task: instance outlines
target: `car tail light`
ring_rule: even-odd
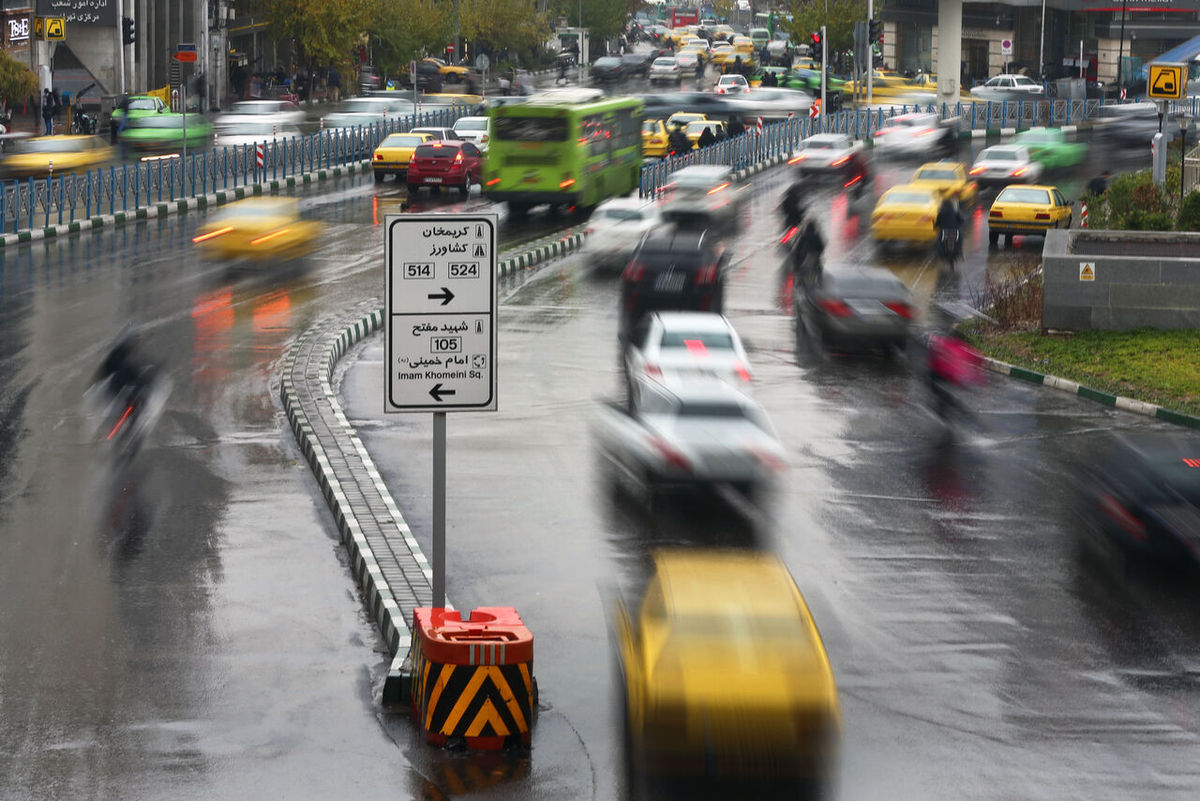
[[[840,300],[834,299],[820,299],[818,304],[823,310],[835,317],[850,317],[854,314],[847,304]]]
[[[914,318],[915,314],[914,308],[906,302],[902,301],[885,301],[883,305],[899,316],[910,320]]]
[[[798,234],[798,226],[790,226],[788,229],[780,239],[780,245],[786,245]]]
[[[1010,173],[1012,177],[1019,177],[1027,173],[1027,168],[1022,167],[1014,170]]]
[[[460,152],[456,154],[454,159],[454,163],[459,164],[463,163],[463,154]]]
[[[486,182],[486,186],[491,186],[501,183],[501,177],[497,177],[492,179],[491,179]]]
[[[692,466],[689,460],[679,451],[666,442],[656,437],[651,439],[650,443],[658,452],[668,467],[672,467],[685,472],[692,472]]]
[[[847,155],[837,159],[832,162],[831,165],[833,167],[837,167],[842,165],[848,162],[851,156]]]
[[[751,373],[745,365],[739,362],[734,364],[734,371],[738,378],[744,381],[749,382],[751,379]]]
[[[1127,534],[1134,539],[1141,541],[1147,541],[1146,526],[1131,513],[1114,497],[1107,493],[1102,493],[1098,499],[1101,510],[1111,519]]]
[[[708,357],[709,353],[706,346],[702,340],[696,339],[685,339],[684,344],[690,355],[700,357]]]
[[[485,142],[489,141],[489,136],[486,132],[482,135],[481,142]]]
[[[729,187],[730,183],[723,183],[719,185],[708,190],[706,194],[711,195],[715,194]]]
[[[982,166],[977,166],[972,168],[969,172],[970,175],[977,175],[985,172],[986,168]]]
[[[718,266],[715,262],[711,264],[704,265],[696,272],[696,285],[707,285],[715,282],[718,274]]]
[[[660,366],[652,363],[646,363],[643,367],[643,371],[647,376],[655,378],[661,378],[663,374]]]
[[[221,236],[234,230],[234,226],[227,226],[217,230],[196,236],[192,238],[193,243],[198,243]]]
[[[623,277],[625,281],[637,283],[641,281],[645,274],[646,270],[646,264],[636,260],[631,260],[628,264],[623,272]]]
[[[800,155],[793,157],[789,159],[788,164],[796,164],[801,162],[806,159],[806,155],[801,153]]]
[[[843,184],[843,188],[848,188],[854,185],[863,180],[863,175],[858,175],[853,178],[847,182]]]
[[[765,449],[751,446],[747,449],[759,463],[773,472],[781,472],[786,469],[786,463],[776,455]]]
[[[935,133],[935,129],[931,128],[923,129],[914,132],[914,136],[927,136]]]
[[[261,244],[282,236],[290,232],[290,228],[283,228],[252,240],[248,243],[253,246]]]
[[[663,140],[658,137],[653,137],[649,140],[650,144],[657,145],[663,144]]]
[[[1043,220],[1047,221],[1051,219],[1050,214],[1046,213],[1036,213],[1035,216],[1035,220]]]
[[[571,178],[567,178],[559,183],[559,189],[566,189],[572,186],[576,183],[575,179]]]
[[[384,157],[383,156],[382,154],[376,153],[374,157],[376,161],[382,161]]]
[[[1002,211],[993,209],[989,211],[989,218],[1002,218]]]

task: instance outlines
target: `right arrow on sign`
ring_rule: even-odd
[[[428,299],[435,300],[442,300],[441,306],[446,306],[455,296],[448,288],[442,287],[442,293],[432,293],[427,295]]]
[[[451,396],[456,395],[456,390],[442,389],[442,384],[438,383],[431,389],[429,393],[432,398],[439,403],[443,401],[443,396]]]

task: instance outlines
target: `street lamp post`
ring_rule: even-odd
[[[1181,133],[1181,154],[1180,193],[1180,205],[1181,211],[1185,192],[1186,183],[1184,179],[1185,170],[1186,148],[1186,138],[1188,129],[1193,119],[1192,115],[1184,113],[1179,115],[1178,120]]]
[[[1041,17],[1040,43],[1039,52],[1039,77],[1044,83],[1045,79],[1045,75],[1044,71],[1045,67],[1044,53],[1045,33],[1046,0],[1042,0]]]

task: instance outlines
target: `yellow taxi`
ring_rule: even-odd
[[[696,47],[684,47],[679,50],[678,54],[689,53],[694,53],[701,63],[707,63],[711,60],[711,55],[707,50]]]
[[[203,252],[217,258],[247,257],[253,259],[262,259],[300,256],[310,251],[321,229],[319,222],[300,219],[298,199],[293,197],[273,196],[248,198],[231,204],[213,213],[192,240]]]
[[[988,216],[989,244],[996,245],[1002,235],[1010,239],[1016,234],[1043,235],[1049,229],[1070,228],[1073,217],[1071,204],[1056,187],[1040,185],[1010,185],[1001,191],[991,205]]]
[[[460,105],[474,107],[479,106],[483,101],[483,96],[474,94],[456,93],[427,93],[421,96],[421,103],[443,104]]]
[[[975,201],[978,191],[977,183],[969,179],[966,170],[961,163],[949,161],[927,163],[918,168],[910,180],[910,185],[933,189],[938,192],[940,198],[951,198],[965,206]]]
[[[737,54],[742,56],[742,60],[745,61],[747,56],[753,56],[757,51],[753,41],[750,37],[742,35],[735,35],[731,41],[733,47]]]
[[[900,98],[919,93],[926,94],[929,90],[919,86],[903,76],[896,73],[886,73],[880,70],[876,70],[872,77],[872,99],[881,99]],[[852,94],[857,87],[859,92],[865,94],[866,90],[866,84],[865,79],[859,87],[859,81],[846,81],[843,90],[845,94]]]
[[[36,177],[75,172],[82,172],[107,163],[113,158],[114,150],[99,137],[91,135],[54,135],[15,140],[10,146],[11,150],[0,163],[0,174],[11,178]]]
[[[466,66],[451,65],[440,59],[433,57],[425,57],[423,62],[435,65],[442,76],[447,79],[447,82],[458,82],[465,81],[470,72]]]
[[[889,189],[881,196],[872,214],[872,235],[875,240],[885,242],[902,242],[919,244],[933,242],[937,236],[935,223],[940,201],[938,192],[926,186],[900,185]]]
[[[687,123],[685,129],[685,133],[692,145],[692,149],[699,149],[699,139],[705,129],[709,129],[712,133],[715,141],[721,140],[727,137],[728,132],[727,127],[725,122],[717,120],[697,120]]]
[[[643,158],[665,158],[668,151],[668,130],[666,124],[661,119],[648,119],[643,121],[642,130],[642,142]]]
[[[672,114],[666,119],[666,127],[668,132],[674,129],[676,124],[681,124],[686,127],[689,123],[697,121],[703,121],[708,119],[706,115],[702,113],[678,111]]]
[[[677,773],[692,777],[763,777],[770,774],[822,783],[830,776],[841,744],[843,723],[836,682],[818,629],[795,581],[778,558],[758,551],[691,549],[657,549],[653,554],[654,572],[639,603],[632,608],[618,600],[613,614],[614,631],[624,692],[623,713],[633,775]]]
[[[711,58],[711,63],[719,67],[732,64],[737,53],[734,47],[728,44],[718,44],[713,47]]]
[[[372,159],[372,169],[376,183],[382,182],[387,175],[395,175],[399,181],[406,177],[409,161],[418,145],[433,138],[431,133],[394,133],[387,136],[374,151]]]

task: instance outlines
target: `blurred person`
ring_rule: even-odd
[[[1087,190],[1088,194],[1099,196],[1103,195],[1107,192],[1111,176],[1111,172],[1105,168],[1101,173],[1090,180],[1087,186]]]
[[[703,130],[698,138],[697,144],[699,148],[704,148],[716,143],[716,138],[711,128],[706,126]]]
[[[703,60],[697,56],[696,63],[695,77],[698,87],[705,77],[705,66]]]
[[[558,62],[558,76],[556,80],[556,84],[564,83],[568,81],[568,63],[566,59],[559,57]]]
[[[962,235],[963,217],[956,201],[951,198],[946,198],[941,201],[935,222],[935,226],[939,229],[938,244],[939,255],[952,265],[954,261],[962,256]]]
[[[691,143],[686,134],[682,123],[676,122],[673,128],[668,135],[668,150],[670,155],[677,156],[688,153],[692,149]]]
[[[44,123],[44,135],[48,136],[53,135],[53,122],[56,111],[56,100],[54,95],[48,88],[43,90],[41,109],[41,113]]]
[[[135,453],[145,435],[153,424],[164,402],[165,380],[160,378],[158,367],[144,355],[141,338],[131,329],[126,328],[119,336],[96,371],[94,387],[98,392],[105,408],[102,416],[104,439],[117,442],[126,456]]]
[[[945,422],[949,422],[952,413],[965,417],[970,417],[969,410],[959,397],[959,392],[985,382],[983,357],[955,327],[957,320],[942,304],[936,304],[933,310],[933,327],[926,339],[927,356],[925,365],[927,382],[932,398],[935,414]]]
[[[768,71],[763,74],[761,82],[761,86],[766,87],[778,87],[778,80],[773,72]]]
[[[341,84],[340,73],[335,66],[331,65],[328,70],[327,79],[327,85],[329,93],[329,101],[335,103],[339,101]]]

